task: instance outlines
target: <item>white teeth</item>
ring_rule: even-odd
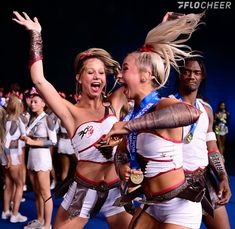
[[[98,82],[95,82],[90,85],[94,86],[98,86],[102,85]]]

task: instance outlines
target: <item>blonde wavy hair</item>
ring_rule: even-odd
[[[118,62],[111,58],[113,57],[105,50],[100,48],[90,48],[80,53],[76,56],[74,64],[75,72],[77,74],[78,74],[82,72],[84,68],[84,64],[87,59],[95,58],[99,59],[104,63],[105,69],[106,74],[111,74],[115,76],[117,76],[119,73],[121,68]]]
[[[152,71],[152,78],[154,85],[158,88],[164,86],[167,81],[169,77],[171,66],[175,68],[179,72],[179,67],[177,62],[186,58],[196,56],[189,46],[183,44],[188,40],[189,40],[192,34],[198,27],[202,22],[200,21],[204,13],[196,14],[191,13],[180,17],[180,18],[163,22],[151,30],[147,35],[145,41],[144,46],[136,51],[131,53],[135,55],[137,59],[137,66],[139,66],[140,71],[146,71],[150,68]]]
[[[23,111],[23,104],[20,99],[16,96],[15,95],[11,95],[9,98],[7,105],[6,112],[7,110],[7,119],[10,120],[17,120],[19,118]]]
[[[5,136],[6,130],[5,131],[6,117],[6,112],[4,108],[0,107],[0,156],[3,152],[5,140]]]

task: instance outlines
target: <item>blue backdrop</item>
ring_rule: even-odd
[[[176,0],[166,0],[162,1],[152,0],[124,0],[62,1],[61,0],[53,1],[3,0],[0,4],[1,12],[0,17],[1,37],[0,35],[1,53],[1,67],[0,69],[1,81],[0,85],[6,86],[13,82],[20,82],[23,87],[27,87],[31,86],[28,71],[28,46],[29,41],[27,32],[11,20],[13,10],[24,11],[28,12],[30,16],[37,16],[43,27],[42,33],[44,41],[44,59],[45,73],[48,79],[60,90],[75,92],[75,78],[73,70],[73,61],[77,53],[90,47],[101,47],[111,52],[116,59],[121,62],[125,54],[142,46],[147,32],[159,23],[167,11],[173,11],[183,13],[195,12],[197,13],[205,10],[199,7],[180,9]],[[204,56],[208,75],[204,95],[215,110],[219,101],[224,100],[226,103],[231,114],[229,140],[234,142],[235,138],[234,100],[235,102],[234,77],[234,62],[235,44],[234,46],[235,36],[233,31],[235,14],[232,2],[230,9],[208,9],[204,20],[206,24],[202,25],[200,29],[194,33],[189,43],[194,49],[202,51]],[[201,1],[192,0],[188,2],[199,2]]]

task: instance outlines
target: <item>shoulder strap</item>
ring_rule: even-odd
[[[114,108],[113,107],[110,102],[106,102],[102,104],[105,106],[105,111],[104,116],[107,116],[109,113],[109,108],[116,117],[116,112]]]
[[[29,125],[26,131],[27,136],[29,133],[38,122],[40,120],[47,114],[43,111],[33,122]]]

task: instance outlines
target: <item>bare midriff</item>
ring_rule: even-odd
[[[143,187],[145,193],[148,193],[154,196],[155,195],[160,195],[172,190],[177,187],[181,185],[185,180],[185,177],[184,172],[182,168],[179,169],[170,171],[166,173],[153,177],[149,178],[145,178],[144,184]]]
[[[112,162],[101,163],[93,162],[82,161],[78,161],[76,169],[76,174],[79,176],[91,181],[95,182],[99,182],[104,181],[108,183],[112,183],[113,181],[118,180],[118,176],[117,176],[114,163]]]

